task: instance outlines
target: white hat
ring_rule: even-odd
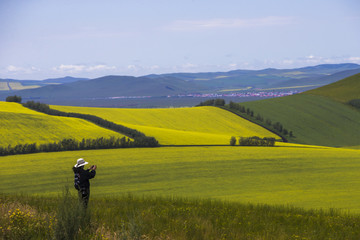
[[[77,161],[77,164],[74,165],[75,168],[77,168],[85,165],[89,163],[87,162],[85,162],[83,158],[79,158]]]

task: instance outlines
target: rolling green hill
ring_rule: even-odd
[[[310,94],[324,96],[328,97],[337,101],[339,101],[345,103],[350,101],[351,100],[356,99],[360,99],[360,74],[355,74],[355,75],[325,86],[315,89],[306,92],[306,94]]]
[[[360,112],[354,110],[350,107],[330,99],[320,96],[302,94],[285,97],[252,102],[248,102],[242,105],[252,108],[256,113],[260,113],[265,118],[269,118],[274,122],[279,121],[288,129],[292,130],[296,138],[294,140],[298,143],[318,145],[329,146],[351,146],[360,144]]]
[[[75,118],[59,117],[51,116],[28,109],[17,103],[0,102],[0,147],[6,147],[10,144],[13,146],[17,144],[35,143],[39,144],[59,141],[65,138],[73,138],[80,141],[84,138],[93,139],[101,137],[105,137],[107,138],[111,136],[120,137],[120,138],[124,136],[120,134],[103,128],[84,120]]]
[[[280,122],[289,129],[291,129],[296,137],[294,141],[298,143],[331,146],[353,146],[360,145],[360,112],[344,103],[355,98],[359,98],[360,88],[359,74],[353,76],[332,84],[300,94],[286,97],[245,103],[244,105],[261,114],[264,118],[268,118]]]

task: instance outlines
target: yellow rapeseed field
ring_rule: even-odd
[[[106,108],[72,107],[64,106],[51,106],[55,109],[67,112],[74,112],[92,114],[116,123],[135,129],[144,133],[148,136],[153,136],[163,145],[228,145],[231,136],[251,137],[249,136],[270,137],[279,138],[278,136],[263,128],[229,112],[216,107],[173,108],[155,109],[128,109]]]
[[[17,103],[0,102],[0,146],[6,147],[10,144],[13,146],[17,144],[34,143],[47,143],[61,140],[65,138],[73,138],[79,140],[83,138],[92,138],[105,137],[107,138],[111,136],[119,137],[123,137],[123,135],[117,133],[100,127],[85,120],[73,118],[51,116],[28,109]]]

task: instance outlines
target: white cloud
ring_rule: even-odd
[[[98,71],[109,70],[113,70],[117,68],[115,66],[99,65],[94,65],[96,66],[91,66],[87,68],[86,67],[86,71]]]
[[[350,62],[356,63],[360,63],[360,57],[350,57],[348,58]]]
[[[269,67],[274,68],[295,68],[308,66],[312,66],[324,64],[332,64],[349,63],[353,63],[360,64],[360,57],[353,56],[351,57],[337,56],[331,57],[327,57],[317,56],[312,54],[307,56],[295,59],[275,60],[266,60],[264,61],[260,60],[254,61],[250,66],[249,64],[248,68],[258,69],[269,68]]]
[[[316,57],[314,55],[310,55],[305,58],[309,59],[314,59]]]
[[[285,59],[287,60],[283,60],[282,63],[284,65],[290,65],[294,64],[294,61],[293,60]]]
[[[9,72],[17,72],[22,70],[23,69],[12,65],[10,65],[5,69]]]
[[[34,73],[39,71],[41,70],[37,68],[32,66],[33,67],[20,67],[18,66],[10,65],[6,67],[0,72],[7,74],[5,73],[13,75],[20,74],[29,74]]]
[[[199,67],[195,64],[190,63],[186,63],[182,65],[182,68],[185,69],[193,69]]]
[[[90,66],[82,65],[75,65],[69,64],[71,65],[60,64],[62,65],[53,68],[53,70],[57,72],[72,73],[91,72],[113,70],[117,68],[114,66],[108,66],[103,64]]]
[[[227,66],[232,69],[236,69],[238,66],[238,64],[234,63],[230,64]]]
[[[127,69],[137,71],[135,70],[139,70],[137,69],[140,68],[135,65],[129,65],[128,64]]]
[[[192,31],[196,30],[219,29],[228,29],[239,28],[260,27],[277,26],[282,25],[286,25],[294,23],[294,17],[287,17],[271,16],[269,17],[250,19],[241,19],[237,18],[233,19],[227,18],[212,19],[202,20],[179,20],[172,23],[166,27],[166,29],[176,31]]]
[[[154,65],[149,68],[152,70],[156,70],[160,68],[160,66],[156,65]]]
[[[75,73],[79,72],[84,71],[84,69],[87,67],[84,65],[67,65],[61,64],[60,66],[56,67],[53,68],[54,71],[63,72]]]
[[[360,63],[360,57],[351,56],[351,57],[345,56],[347,57],[342,56],[326,57],[310,55],[304,58],[300,58],[296,61],[295,62],[314,64],[328,64],[347,63]]]

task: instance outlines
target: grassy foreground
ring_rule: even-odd
[[[253,136],[266,137],[273,137],[279,140],[278,136],[261,127],[220,108],[212,107],[181,108],[153,109],[127,109],[105,108],[74,107],[62,106],[50,106],[53,108],[61,111],[70,112],[75,112],[95,115],[107,120],[132,128],[144,133],[148,136],[153,136],[163,145],[228,145],[231,136],[236,136],[249,137]]]
[[[109,138],[111,136],[122,138],[124,136],[116,132],[105,129],[89,122],[81,119],[51,116],[28,109],[17,103],[0,102],[0,146],[6,147],[10,144],[13,146],[17,144],[34,143],[40,144],[60,141],[65,138],[73,138],[80,141],[84,138],[89,139],[95,139],[101,137]]]
[[[91,200],[88,212],[83,212],[78,206],[76,197],[71,197],[66,191],[59,199],[47,197],[16,195],[0,195],[0,238],[5,239],[67,239],[190,239],[198,240],[225,239],[276,239],[281,240],[294,239],[360,239],[359,215],[344,213],[334,210],[325,211],[321,210],[311,210],[282,206],[243,204],[214,200],[179,198],[149,197],[138,197],[130,195],[124,195],[116,197],[96,197]]]
[[[145,195],[193,197],[219,199],[246,203],[289,204],[299,207],[310,208],[335,208],[348,209],[354,212],[359,212],[360,192],[360,157],[359,150],[298,146],[281,147],[166,147],[158,148],[97,150],[32,154],[1,157],[0,180],[0,193],[21,193],[48,195],[57,195],[65,185],[73,185],[73,174],[71,169],[77,158],[82,157],[91,164],[98,164],[97,177],[91,181],[92,197],[124,194]]]

